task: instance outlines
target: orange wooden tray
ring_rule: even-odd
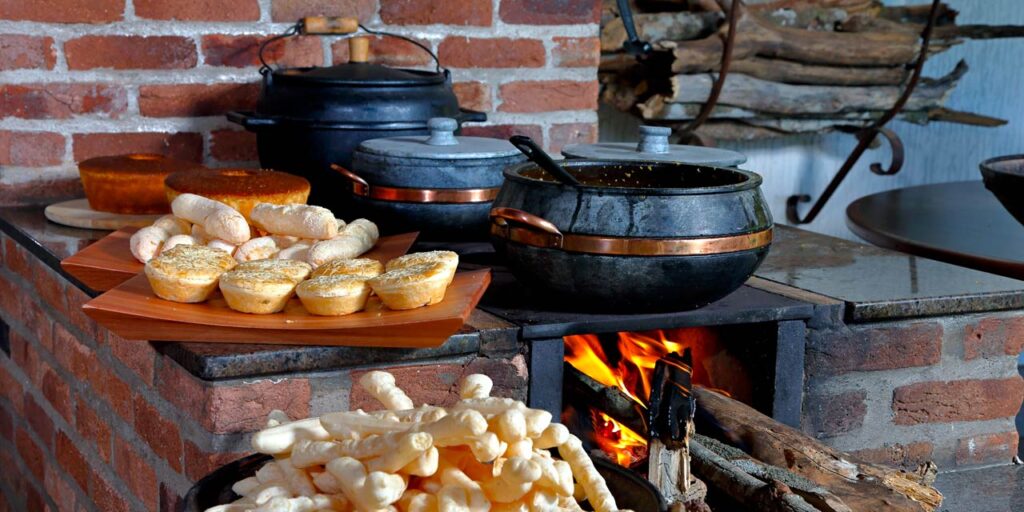
[[[61,261],[62,268],[71,275],[90,288],[97,291],[108,291],[143,271],[143,265],[131,255],[129,244],[130,237],[139,228],[123,228],[110,234],[73,255]],[[385,263],[392,258],[404,255],[415,241],[419,233],[412,232],[397,235],[381,237],[376,246],[362,257],[373,258]]]
[[[345,316],[331,317],[310,315],[294,297],[280,314],[254,315],[230,310],[219,292],[204,304],[185,304],[166,301],[155,297],[145,275],[139,274],[89,302],[82,308],[87,315],[123,338],[159,341],[191,341],[237,343],[330,345],[419,348],[439,346],[461,328],[490,283],[490,270],[458,272],[442,303],[412,310],[396,311],[386,309],[377,297],[371,297],[364,311]]]

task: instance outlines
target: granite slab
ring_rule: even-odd
[[[1016,309],[1024,307],[1024,281],[1009,278],[785,226],[777,226],[774,242],[766,260],[755,273],[757,277],[839,300],[845,302],[845,319],[849,322],[862,322],[892,319]]]

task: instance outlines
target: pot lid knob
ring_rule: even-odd
[[[672,132],[671,128],[658,126],[644,125],[639,126],[639,142],[637,146],[637,151],[645,153],[658,153],[663,154],[669,152],[669,141],[668,139]]]
[[[457,145],[459,141],[455,138],[454,133],[458,128],[458,122],[451,118],[437,117],[429,119],[427,124],[430,134],[425,143],[429,145],[440,146]]]

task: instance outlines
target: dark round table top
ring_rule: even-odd
[[[1024,279],[1024,226],[1017,222],[980,180],[919,186],[873,194],[854,201],[847,209],[847,224],[854,233],[871,243],[882,247],[1019,279]]]

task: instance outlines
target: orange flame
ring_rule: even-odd
[[[685,348],[691,348],[695,361],[708,352],[717,350],[712,330],[703,328],[665,330],[641,332],[619,332],[615,347],[620,355],[615,362],[607,355],[599,337],[593,334],[568,336],[564,338],[566,349],[565,360],[577,369],[604,385],[617,388],[645,408],[651,389],[651,380],[656,362],[670,353],[682,353]],[[646,439],[600,411],[591,409],[595,433],[595,441],[601,449],[621,465],[627,466],[647,456]],[[694,381],[705,380],[700,378],[695,369]]]

